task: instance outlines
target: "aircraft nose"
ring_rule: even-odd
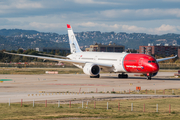
[[[159,70],[159,65],[158,64],[154,64],[153,66],[152,64],[152,69],[154,72],[158,72]]]

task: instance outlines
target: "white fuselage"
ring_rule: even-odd
[[[87,61],[87,63],[89,62],[94,63],[109,64],[113,64],[113,67],[110,69],[102,69],[103,71],[116,72],[126,72],[125,68],[124,70],[123,61],[124,57],[129,53],[122,53],[106,52],[78,52],[80,53],[75,53],[68,56],[66,57],[68,57],[72,60]],[[83,66],[74,64],[78,67],[81,68],[83,68]]]

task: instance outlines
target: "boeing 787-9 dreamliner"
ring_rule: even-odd
[[[4,53],[22,56],[31,57],[47,60],[72,63],[73,64],[79,68],[83,69],[83,72],[87,75],[88,75],[92,78],[99,78],[100,76],[100,71],[112,72],[119,73],[118,76],[120,78],[128,78],[128,75],[125,73],[141,73],[148,77],[146,78],[149,80],[158,73],[159,69],[159,67],[158,62],[175,58],[177,56],[159,59],[155,59],[155,58],[149,55],[144,54],[132,53],[128,53],[122,52],[124,53],[106,52],[85,52],[81,51],[75,36],[73,32],[72,27],[68,24],[67,23],[68,34],[71,53],[71,54],[62,58],[67,58],[65,59],[39,56],[22,54],[18,54],[5,52]]]

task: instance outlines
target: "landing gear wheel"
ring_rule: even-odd
[[[97,76],[90,76],[90,78],[100,78],[100,77],[99,73]]]
[[[129,75],[125,74],[125,78],[128,78],[128,76]]]
[[[100,77],[99,73],[96,77],[95,75],[96,78],[100,78]]]
[[[151,80],[151,76],[149,76],[148,75],[147,80]]]
[[[126,74],[118,74],[118,78],[128,78],[128,75]]]
[[[118,74],[118,78],[122,78],[122,74]]]

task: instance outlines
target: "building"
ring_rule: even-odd
[[[180,56],[180,46],[175,45],[163,44],[165,45],[159,44],[154,45],[152,44],[148,44],[148,46],[139,46],[139,53],[151,55],[156,55],[164,57],[167,57],[173,55],[178,55],[179,58]]]
[[[111,44],[107,45],[97,44],[97,43],[94,45],[90,45],[90,48],[86,48],[86,51],[91,51],[106,52],[121,52],[125,51],[125,46],[121,45]]]

